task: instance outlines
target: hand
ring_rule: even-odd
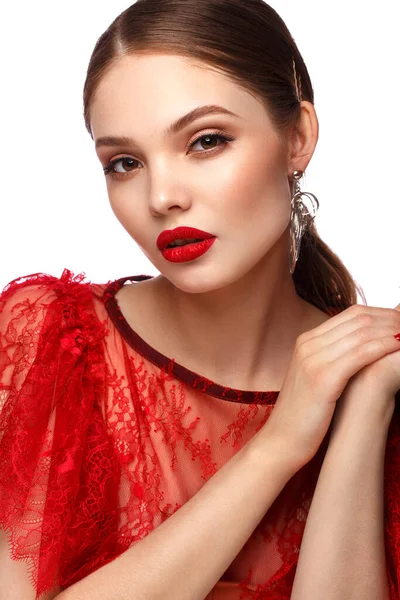
[[[351,378],[337,404],[332,422],[334,430],[344,421],[353,418],[359,425],[366,420],[377,425],[381,423],[388,427],[394,412],[396,395],[400,390],[400,341],[399,350],[386,355],[363,368]],[[394,309],[400,313],[400,303]],[[394,314],[394,324],[398,322]]]
[[[327,432],[336,408],[336,403],[347,387],[344,397],[350,396],[350,390],[358,390],[351,393],[353,410],[357,409],[357,415],[379,410],[385,415],[393,406],[392,392],[399,388],[400,342],[393,337],[400,331],[400,305],[393,309],[366,306],[356,304],[329,319],[319,326],[299,336],[280,392],[274,408],[265,424],[257,434],[275,438],[295,469],[299,469],[315,455]],[[379,389],[379,400],[370,392]],[[359,392],[368,389],[368,397]],[[362,370],[360,380],[354,377]]]
[[[400,389],[400,341],[399,343],[399,350],[386,355],[363,368],[356,376],[357,381],[362,381],[372,389],[387,395],[395,396]],[[396,327],[398,322],[396,313],[393,313],[393,326]],[[400,303],[394,309],[400,316]]]

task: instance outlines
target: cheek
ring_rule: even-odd
[[[109,200],[111,208],[115,216],[125,229],[127,229],[132,221],[132,205],[128,201],[124,201],[124,194],[119,194],[114,192],[113,194],[109,194]]]
[[[128,233],[136,240],[140,243],[140,233],[146,230],[145,224],[143,221],[143,214],[134,203],[134,193],[126,190],[118,190],[114,189],[112,192],[108,188],[108,194],[110,206],[117,219]]]
[[[129,191],[129,187],[126,183],[116,184],[107,179],[107,189],[110,206],[117,219],[125,226],[125,223],[131,219],[134,211],[134,207],[132,199],[134,198],[134,192]]]
[[[225,190],[223,207],[222,209],[230,222],[239,222],[242,226],[248,222],[253,224],[259,222],[263,229],[268,221],[272,225],[288,219],[290,210],[290,203],[289,190],[284,171],[276,159],[267,163],[264,155],[261,159],[252,159],[242,163],[241,168],[231,173],[229,184]]]

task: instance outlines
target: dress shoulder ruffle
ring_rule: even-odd
[[[105,328],[96,315],[91,284],[83,281],[85,274],[75,275],[65,268],[60,278],[41,273],[30,275],[11,281],[0,294],[0,527],[8,533],[12,559],[26,561],[30,578],[38,599],[43,592],[58,586],[63,589],[112,559],[119,552],[117,541],[117,494],[119,483],[119,466],[110,441],[102,414],[105,390],[105,361],[102,341],[106,334]]]

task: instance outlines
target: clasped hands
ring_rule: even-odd
[[[396,392],[400,392],[400,341],[399,350],[386,354],[380,359],[368,365],[362,369],[351,378],[337,402],[335,411],[332,421],[332,433],[353,419],[355,427],[370,426],[387,429],[394,413]],[[387,309],[382,309],[382,315],[371,315],[370,326],[382,329],[382,337],[387,336],[391,328],[396,330],[393,334],[400,333],[400,303],[389,314]],[[369,307],[365,307],[367,313]]]

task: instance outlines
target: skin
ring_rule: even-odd
[[[292,184],[289,178],[295,169],[306,171],[318,139],[318,122],[314,106],[308,101],[301,102],[301,121],[286,146],[280,140],[260,100],[215,70],[184,57],[158,54],[123,56],[102,79],[92,100],[90,120],[93,139],[111,135],[132,137],[137,142],[115,147],[101,145],[96,151],[103,168],[111,159],[126,157],[135,161],[120,161],[114,168],[118,175],[106,174],[106,184],[111,207],[118,220],[161,274],[153,279],[122,288],[117,295],[121,310],[132,327],[154,347],[189,368],[222,385],[249,390],[280,390],[298,336],[327,320],[330,316],[298,297],[289,268],[289,231]],[[164,259],[156,245],[158,234],[181,225],[196,227],[218,236],[211,249],[199,259],[185,263],[171,263]],[[164,138],[163,130],[173,121],[196,107],[207,104],[222,105],[238,115],[208,115],[197,120],[179,133]],[[222,130],[236,139],[225,144],[217,138],[198,141],[191,149],[188,145],[202,135]]]

